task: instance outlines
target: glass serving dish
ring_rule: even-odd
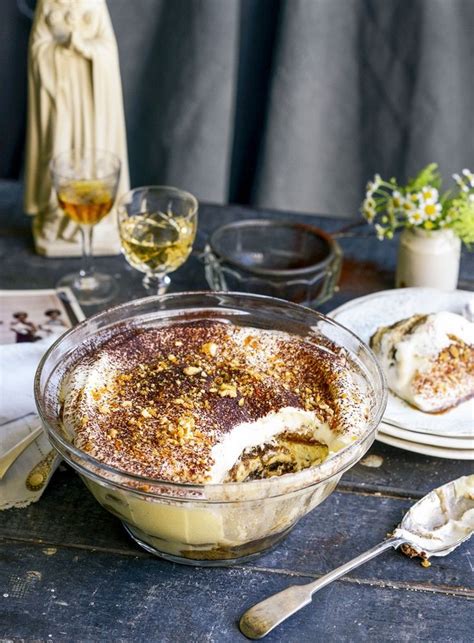
[[[102,506],[119,518],[132,538],[148,551],[177,562],[199,565],[229,565],[259,554],[281,540],[303,516],[319,504],[333,491],[341,476],[364,455],[372,443],[386,403],[386,390],[382,373],[370,349],[348,330],[323,315],[297,305],[271,298],[237,293],[197,292],[150,297],[113,308],[88,319],[66,333],[49,349],[39,365],[35,380],[35,396],[38,410],[52,444],[62,456],[80,475],[88,488]],[[61,425],[60,392],[62,380],[80,355],[85,342],[100,346],[102,336],[109,338],[126,327],[145,327],[181,322],[190,317],[194,320],[207,319],[220,320],[246,327],[276,330],[311,338],[311,341],[344,353],[369,401],[369,415],[363,431],[358,439],[320,464],[296,473],[247,482],[216,484],[178,484],[131,474],[103,463],[73,445]]]
[[[342,251],[336,240],[327,233],[309,224],[265,219],[255,219],[235,222],[221,226],[211,235],[204,251],[205,273],[210,289],[217,291],[240,291],[276,297],[311,307],[320,305],[332,296],[339,280],[342,261]]]

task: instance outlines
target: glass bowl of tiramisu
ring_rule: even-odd
[[[383,374],[370,349],[346,328],[311,310],[280,300],[247,294],[202,292],[151,297],[122,305],[88,319],[61,337],[45,355],[36,374],[35,391],[38,409],[52,444],[81,477],[98,502],[121,520],[131,536],[147,550],[174,561],[203,565],[231,564],[263,552],[284,537],[300,518],[323,501],[334,489],[342,474],[363,456],[372,443],[387,400]]]

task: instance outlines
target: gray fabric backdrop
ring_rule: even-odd
[[[215,202],[238,201],[284,209],[340,214],[355,214],[367,178],[376,171],[405,178],[434,159],[447,174],[474,165],[474,0],[107,0],[120,49],[132,184],[161,183],[175,184],[193,191],[199,198]],[[24,135],[26,51],[30,21],[17,6],[34,5],[34,0],[1,0],[0,5],[0,178],[15,178],[21,174]]]

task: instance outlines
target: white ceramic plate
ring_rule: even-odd
[[[469,437],[459,438],[448,436],[440,436],[427,433],[415,432],[391,425],[384,422],[381,426],[384,434],[393,437],[415,442],[422,444],[447,448],[474,450],[474,437]]]
[[[428,445],[402,439],[388,435],[384,431],[384,424],[381,424],[375,439],[385,444],[416,453],[434,457],[438,457],[447,459],[470,460],[474,460],[474,449],[458,449],[450,448]]]
[[[460,290],[448,291],[426,288],[405,288],[378,292],[364,297],[353,300],[332,311],[329,316],[350,329],[364,341],[368,343],[372,334],[381,326],[388,325],[417,313],[428,313],[446,311],[461,314],[466,304],[474,298],[474,293]],[[389,392],[385,417],[391,424],[409,431],[454,437],[472,437],[474,433],[474,400],[470,400],[452,409],[440,414],[426,414],[412,407],[397,396]]]

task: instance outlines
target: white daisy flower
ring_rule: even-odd
[[[427,218],[423,211],[421,209],[417,209],[412,212],[409,213],[407,217],[410,224],[417,226],[424,222]]]
[[[435,221],[439,216],[441,214],[442,208],[440,203],[434,203],[430,201],[425,201],[421,206],[421,210],[425,216],[426,219],[433,221]]]
[[[391,199],[393,206],[396,210],[401,210],[404,202],[404,198],[400,192],[395,190],[392,194],[392,199]]]
[[[375,230],[378,240],[383,240],[385,236],[385,228],[382,226],[378,224],[375,225]]]
[[[474,173],[473,173],[468,169],[466,168],[462,170],[463,175],[467,178],[469,182],[471,187],[474,187]]]
[[[376,205],[374,199],[368,196],[363,202],[361,210],[362,214],[370,224],[373,220],[376,214],[375,205]]]
[[[438,190],[434,188],[431,186],[426,186],[426,187],[422,189],[421,193],[423,199],[425,203],[435,203],[438,199]]]
[[[380,175],[376,173],[373,180],[368,182],[366,186],[366,194],[367,198],[371,198],[376,191],[377,191],[381,184],[382,180]]]
[[[375,217],[375,210],[367,209],[365,209],[363,214],[365,218],[369,224],[372,223]]]
[[[375,199],[373,197],[369,196],[367,196],[364,202],[366,208],[375,209],[376,205]]]
[[[407,214],[416,210],[417,208],[417,204],[411,199],[411,195],[410,195],[402,201],[402,208]]]
[[[408,201],[412,202],[416,206],[423,201],[423,197],[422,192],[414,192],[416,193],[411,193],[407,194],[406,199]]]
[[[459,174],[453,174],[452,176],[455,181],[462,191],[467,192],[470,190],[462,178]]]

